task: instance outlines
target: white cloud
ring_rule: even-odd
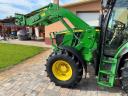
[[[37,0],[33,2],[30,0],[0,0],[0,18],[7,18],[5,17],[12,15],[10,16],[14,16],[14,13],[23,13],[24,14],[32,11],[41,7],[43,7],[43,6],[48,4],[49,2],[50,4],[50,0]],[[26,8],[28,9],[25,9]]]
[[[5,5],[0,6],[0,15],[1,15],[1,18],[6,18],[7,16],[14,16],[15,13],[21,13],[24,14],[27,13],[27,11],[18,8],[14,8],[13,6],[5,4]],[[6,16],[6,17],[5,17]]]
[[[36,4],[42,7],[45,5],[49,4],[51,1],[52,0],[36,0]]]
[[[36,1],[31,8],[33,8],[30,10],[34,10],[37,9],[49,4],[51,1],[52,0],[36,0]],[[34,9],[34,8],[35,8],[36,9]]]
[[[32,6],[32,3],[27,0],[0,0],[0,3],[3,3],[13,5],[13,4],[23,6],[28,7]]]
[[[0,18],[4,18],[11,15],[14,16],[14,13],[24,13],[22,14],[28,13],[32,11],[42,7],[50,3],[52,1],[50,0],[0,0]],[[72,3],[80,1],[81,0],[68,0],[68,2],[62,3],[64,2],[61,2],[65,0],[60,0],[60,4],[62,5],[66,3]]]

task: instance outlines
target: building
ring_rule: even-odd
[[[44,30],[44,26],[40,26],[36,27],[32,26],[34,27],[20,26],[15,25],[15,18],[13,17],[9,17],[11,18],[1,19],[0,22],[0,34],[3,34],[4,31],[4,34],[7,30],[10,35],[12,31],[13,31],[17,32],[19,29],[20,28],[25,28],[27,33],[28,32],[31,34],[36,34],[34,35],[38,38],[36,39],[40,38],[38,39],[45,39],[44,32],[45,34]]]
[[[10,27],[15,25],[15,18],[11,17],[9,18],[8,18],[0,20],[0,25],[3,26]]]
[[[8,18],[0,20],[0,32],[7,30],[11,31],[11,29],[16,29],[17,27],[15,24],[15,18],[11,17],[9,18]]]
[[[66,8],[70,10],[79,17],[90,25],[93,26],[99,26],[99,17],[101,8],[100,1],[101,0],[87,0],[89,1],[85,1],[77,3],[65,5],[62,7]],[[62,22],[58,22],[56,23],[55,23],[45,27],[45,42],[46,44],[50,44],[50,40],[49,35],[50,32],[58,32],[66,29],[65,28],[61,23]],[[71,27],[73,25],[67,20],[66,20]]]

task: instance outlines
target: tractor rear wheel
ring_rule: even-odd
[[[125,63],[123,68],[121,68],[121,82],[122,88],[127,94],[128,92],[128,59],[127,59],[123,62]]]
[[[70,54],[66,51],[64,50],[61,50],[61,51],[57,53],[55,52],[52,53],[49,57],[47,61],[46,68],[47,73],[51,81],[55,83],[55,85],[65,87],[73,87],[79,83],[82,78],[83,72],[83,68],[81,63],[80,65],[80,61],[72,54]]]

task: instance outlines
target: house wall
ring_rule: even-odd
[[[75,14],[78,12],[82,12],[81,11],[85,12],[89,12],[100,11],[101,7],[100,9],[100,0],[98,1],[91,2],[89,3],[85,3],[73,6],[65,7],[66,8],[70,10]],[[50,44],[50,40],[49,35],[50,32],[58,32],[64,30],[65,30],[65,28],[62,24],[61,22],[56,22],[58,23],[55,23],[45,27],[45,40],[46,44]],[[65,19],[71,27],[73,27],[71,23],[66,19]]]
[[[100,9],[100,0],[98,1],[96,1],[88,3],[84,3],[79,5],[68,7],[67,8],[73,12],[76,13],[78,11],[100,11],[101,7]]]

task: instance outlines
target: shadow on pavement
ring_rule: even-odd
[[[109,93],[119,93],[121,94],[117,96],[128,96],[121,88],[119,85],[115,85],[114,87],[110,88],[106,87],[98,86],[97,82],[96,77],[94,74],[94,70],[93,72],[94,68],[93,70],[92,66],[89,66],[88,70],[89,68],[88,72],[90,73],[86,73],[89,74],[89,78],[88,75],[87,76],[87,77],[82,79],[80,83],[81,84],[77,84],[79,85],[75,88],[73,89],[77,89],[85,91],[96,91],[96,94],[100,93],[98,92]]]

